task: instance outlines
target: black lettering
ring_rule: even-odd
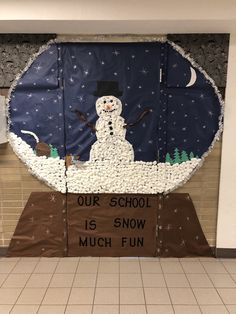
[[[115,228],[119,228],[121,225],[121,223],[120,218],[115,218],[114,221],[113,225]]]
[[[129,225],[131,229],[137,228],[136,227],[136,220],[132,218],[131,220],[130,218],[130,222]]]
[[[123,222],[122,226],[123,228],[127,228],[128,230],[129,226],[129,219],[127,219],[123,218]]]
[[[83,246],[87,247],[88,245],[87,246],[88,242],[87,244],[88,240],[87,242],[87,237],[83,240],[80,236],[79,239],[79,246],[81,246],[85,247]]]
[[[118,199],[118,203],[120,207],[125,207],[125,203],[124,205],[125,201],[125,198],[121,197]],[[123,204],[122,202],[123,200]]]
[[[149,208],[151,207],[149,203],[149,198],[147,198],[147,203],[146,207]]]
[[[145,202],[144,198],[140,198],[139,201],[139,207],[142,208],[145,206]]]
[[[94,204],[92,205],[96,206],[94,205],[100,206],[99,201],[99,196],[94,196]]]
[[[84,198],[81,196],[79,196],[77,201],[79,206],[83,206],[84,202]]]
[[[126,246],[127,242],[127,237],[122,237],[122,247]]]
[[[95,230],[96,228],[96,222],[94,219],[92,220],[87,221],[89,220],[85,220],[85,229],[88,230],[88,229],[91,230]]]
[[[133,207],[136,208],[138,207],[139,203],[137,198],[134,198],[133,201]]]
[[[137,219],[137,225],[138,229],[144,229],[145,224],[146,220],[144,219]]]
[[[117,205],[117,201],[116,197],[112,197],[110,201],[109,206],[114,207]]]
[[[137,247],[143,247],[144,243],[142,242],[144,242],[144,238],[143,237],[141,238],[138,237],[137,240]]]

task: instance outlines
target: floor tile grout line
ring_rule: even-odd
[[[219,297],[226,309],[229,314],[229,312],[227,308],[226,305],[220,295],[217,288],[215,287],[213,282],[210,276],[209,277],[209,272],[207,272],[207,270],[203,263],[200,261],[201,264],[206,272],[207,275],[209,279],[213,285],[213,287]]]
[[[4,273],[7,275],[6,277],[0,286],[0,288],[3,288],[4,290],[3,284],[4,286],[4,284],[8,278],[12,273],[13,270],[16,266],[20,260],[20,257],[18,261],[17,260],[14,266],[12,268],[8,273]]]
[[[94,303],[96,294],[97,284],[98,277],[100,264],[100,259],[99,257],[98,262],[96,276],[95,280],[94,291],[92,306],[91,314],[94,312]]]
[[[223,261],[220,261],[220,262],[226,271],[228,275],[229,273],[230,278],[232,279],[235,284],[236,284],[236,278],[235,280],[232,276],[232,273],[228,271]]]
[[[170,301],[173,312],[174,313],[175,313],[174,306],[172,302],[172,301],[169,290],[166,280],[164,271],[163,270],[161,260],[160,261],[160,266],[162,273],[166,286],[166,287]]]
[[[55,268],[53,272],[49,274],[52,274],[51,279],[49,281],[48,285],[45,290],[45,292],[41,301],[39,305],[39,307],[36,313],[37,314],[39,312],[40,308],[42,305],[43,301],[50,286],[50,284],[52,280],[53,276],[55,273],[60,260],[60,259],[55,263],[57,263]]]
[[[118,299],[119,297],[118,302],[119,300],[118,309],[118,313],[120,314],[121,310],[120,301],[121,301],[120,292],[120,270],[121,262],[120,264],[121,260],[119,257],[118,270]]]
[[[75,271],[71,286],[68,297],[64,312],[64,314],[66,313],[67,309],[69,303],[68,303],[70,298],[73,287],[77,273],[77,269],[78,270],[81,259],[80,256],[75,270]]]
[[[14,304],[15,305],[11,308],[10,313],[11,313],[15,306],[16,304],[17,306],[17,301],[18,301],[23,292],[26,287],[26,286],[32,275],[37,266],[40,261],[40,259],[38,259],[38,260],[29,276],[29,277],[25,284],[23,288],[20,289],[22,289]],[[18,261],[14,268],[15,268],[19,261]],[[22,261],[21,258],[20,261]]]
[[[14,269],[21,259],[20,257],[16,262],[14,266],[12,268],[7,274],[6,278],[5,279],[1,285],[0,288],[5,289],[2,287],[3,285],[11,274],[12,274],[13,269]],[[10,312],[9,312],[10,314],[13,309],[18,299],[22,292],[22,290],[19,295],[14,304],[10,305],[11,307]],[[21,287],[20,287],[21,290],[25,289]]]
[[[139,263],[140,273],[142,285],[143,295],[144,295],[145,309],[146,313],[148,313],[146,299],[145,291],[144,286],[143,277],[141,263],[140,259],[139,258]]]
[[[192,287],[187,275],[187,273],[186,273],[184,268],[180,260],[180,265],[186,277],[188,282],[193,295],[196,301],[196,303],[201,313],[203,313],[199,303],[198,302],[198,301],[194,292],[193,287]],[[200,262],[199,259],[198,262]]]

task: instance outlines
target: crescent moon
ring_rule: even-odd
[[[195,81],[196,83],[197,76],[196,72],[194,68],[190,67],[191,75],[190,81],[189,82],[186,86],[186,87],[190,87],[190,86],[194,85]]]

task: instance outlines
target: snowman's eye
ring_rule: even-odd
[[[110,100],[111,104],[113,101],[114,100]]]
[[[103,102],[105,105],[106,101],[106,100],[104,100]]]

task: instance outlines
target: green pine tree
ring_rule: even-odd
[[[194,155],[193,152],[190,152],[189,157],[190,161],[193,157],[194,159]]]
[[[186,151],[183,150],[181,153],[181,162],[185,162],[189,160],[188,156],[186,152]]]
[[[175,148],[174,155],[174,163],[181,163],[180,153],[179,152],[178,148]]]
[[[59,157],[59,156],[57,148],[53,148],[53,147],[50,143],[49,147],[50,145],[50,151],[51,149],[50,153],[50,157],[54,158]]]
[[[165,162],[167,162],[171,164],[172,166],[173,162],[173,161],[169,153],[166,154]]]

